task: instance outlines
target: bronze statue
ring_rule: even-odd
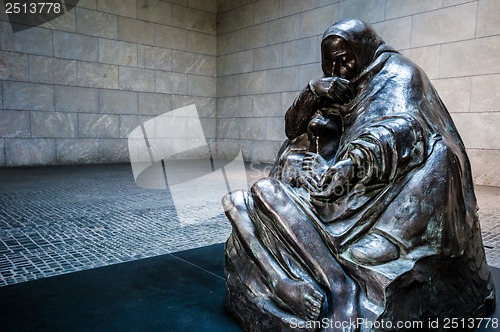
[[[462,141],[449,114],[430,81],[420,68],[385,43],[368,24],[352,18],[332,25],[324,34],[321,45],[323,77],[309,82],[288,110],[285,117],[287,137],[269,176],[256,182],[249,192],[235,191],[223,197],[223,206],[234,229],[226,244],[227,309],[247,331],[292,330],[370,331],[375,330],[399,330],[398,322],[420,322],[423,328],[437,328],[429,323],[454,318],[467,320],[486,316],[493,311],[495,300],[494,287],[485,258],[469,161]]]

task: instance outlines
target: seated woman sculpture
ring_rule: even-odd
[[[359,20],[349,19],[332,25],[324,34],[321,45],[323,77],[309,82],[288,110],[285,117],[286,140],[268,177],[257,181],[249,191],[234,191],[223,197],[223,206],[234,229],[226,244],[227,309],[246,330],[312,330],[357,331],[371,330],[376,323],[389,322],[388,330],[398,330],[397,322],[421,321],[424,329],[432,319],[485,317],[494,307],[494,287],[485,258],[469,161],[462,141],[449,114],[430,81],[419,67],[386,44],[369,25]]]

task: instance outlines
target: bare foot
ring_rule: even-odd
[[[302,281],[298,281],[287,278],[279,281],[278,282],[274,290],[274,294],[278,301],[284,304],[296,315],[307,320],[315,320],[319,317],[324,300],[324,295],[312,284]]]

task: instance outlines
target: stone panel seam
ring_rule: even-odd
[[[296,15],[303,16],[300,14],[305,13],[314,10],[315,10],[332,5],[333,4],[327,4],[322,6],[316,7],[313,9],[299,12],[287,15],[284,15],[277,18],[266,21],[260,22],[257,24],[255,24],[241,28],[237,28],[233,30],[222,32],[224,33],[217,33],[217,36],[221,35],[240,31],[256,25],[266,24],[283,19],[291,17]],[[245,5],[231,9],[232,10],[243,7]],[[380,23],[378,22],[373,22],[376,23]],[[411,15],[406,15],[409,16]],[[334,23],[333,21],[332,24]]]
[[[480,151],[497,151],[500,149],[488,148],[473,147],[471,148],[466,148],[467,151],[477,151],[475,150]]]
[[[52,54],[51,55],[53,58],[55,54],[54,49],[55,45],[54,38],[54,33],[55,29],[49,29],[52,30],[50,35],[51,39],[51,45],[52,43],[51,52]],[[75,23],[75,33],[76,31],[76,21]],[[76,13],[74,13],[75,15],[75,20],[76,18]]]
[[[3,148],[2,152],[3,158],[3,162],[1,166],[3,167],[6,166],[7,161],[6,150],[6,139],[4,138],[2,138],[3,144]]]
[[[141,92],[136,92],[136,110],[135,115],[138,116],[139,116],[140,112],[139,105],[140,107],[139,102],[140,97],[139,94]],[[156,92],[156,73],[154,73],[154,89]],[[120,131],[122,118],[122,115],[120,115],[119,127],[119,131]],[[148,93],[153,93],[155,92],[148,91]],[[120,133],[117,134],[120,136]]]
[[[29,116],[29,138],[26,139],[32,139],[33,137],[32,121],[33,117],[33,113],[34,111],[32,110],[28,112]]]
[[[159,46],[155,43],[154,45],[142,43],[128,41],[116,38],[103,37],[79,32],[68,32],[77,35],[81,36],[94,38],[99,39],[105,39],[110,41],[114,41],[143,46],[155,47],[167,50],[173,50],[187,52],[186,50],[182,49],[170,48]],[[61,57],[62,56],[54,56],[54,47],[53,34],[51,34],[52,41],[51,42],[53,47],[52,48],[51,55],[43,55],[20,51],[15,51],[6,49],[1,51],[30,55],[41,56],[51,58],[69,60],[74,60],[93,63],[102,63],[98,61],[92,61]],[[172,27],[176,28],[208,35],[211,36],[218,36],[209,33],[195,30],[191,30],[186,28],[180,28],[176,26],[164,25],[162,26]],[[214,55],[214,54],[203,53],[194,51],[189,51],[189,53],[199,54],[200,55],[219,56],[218,54]],[[49,29],[47,28],[39,27],[37,28],[53,31],[58,31],[67,32],[67,31]],[[97,56],[99,59],[99,43],[97,43],[97,49],[98,53]],[[155,35],[156,39],[156,29],[154,29]],[[187,42],[187,33],[186,36],[186,44]],[[156,23],[156,25],[162,25],[157,23]]]
[[[468,111],[466,112],[471,112],[472,108],[472,99],[473,99],[472,95],[473,81],[473,77],[475,76],[471,76],[469,82],[468,91],[470,95],[469,100],[468,107]],[[478,76],[483,76],[481,75],[475,75]],[[440,64],[440,61],[439,62]]]
[[[216,33],[212,33],[204,32],[199,30],[195,30],[176,25],[172,24],[173,23],[167,24],[159,23],[154,21],[150,21],[145,19],[142,19],[110,13],[97,10],[93,10],[82,7],[78,7],[89,11],[93,11],[117,17],[117,32],[118,30],[118,17],[121,17],[133,20],[163,26],[184,29],[188,31],[200,32],[214,36],[219,35]],[[215,13],[212,13],[194,8],[192,8],[180,5],[175,5],[177,6],[186,8],[206,13],[213,15]],[[74,33],[86,36],[95,37],[95,35],[88,34],[76,31],[72,33]],[[47,30],[53,30],[53,29],[41,27]],[[77,26],[79,22],[75,21],[75,25]],[[119,40],[118,38],[112,40]],[[78,18],[74,19],[78,21]],[[105,38],[103,37],[97,37],[100,38]],[[67,32],[72,32],[71,30]],[[149,45],[148,43],[144,45]],[[77,16],[79,15],[74,15]]]
[[[173,4],[173,3],[171,4],[179,7],[182,7],[198,11],[206,13],[213,15],[213,14],[217,15],[218,14],[217,10],[216,12],[212,12],[205,10],[193,7],[189,7],[189,4],[188,6],[181,4]]]
[[[77,139],[81,138],[80,127],[80,113],[77,114],[76,123],[76,139]],[[99,103],[99,91],[98,94],[98,108],[100,104]]]

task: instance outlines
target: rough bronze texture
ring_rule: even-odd
[[[485,258],[469,161],[463,143],[447,110],[425,73],[416,65],[386,44],[368,24],[351,18],[332,25],[324,34],[321,45],[323,77],[309,82],[287,111],[285,118],[287,136],[269,176],[256,182],[249,191],[234,191],[223,197],[223,206],[234,229],[226,244],[227,311],[248,331],[326,330],[347,331],[398,330],[397,322],[421,322],[423,328],[429,328],[429,322],[441,321],[440,330],[447,319],[461,319],[464,323],[488,315],[494,308],[494,287]],[[461,325],[464,329],[473,327],[471,323]]]

